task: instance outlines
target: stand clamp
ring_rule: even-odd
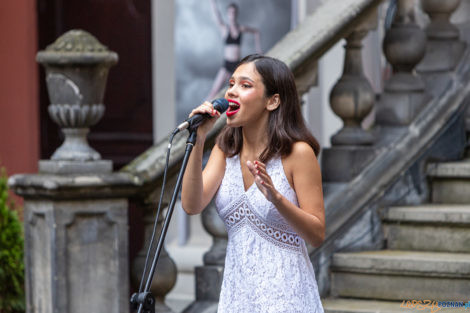
[[[139,293],[134,293],[131,297],[130,302],[132,307],[132,311],[134,311],[141,307],[141,312],[146,313],[155,313],[155,299],[153,295],[149,292],[143,292]]]

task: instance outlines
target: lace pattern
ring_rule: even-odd
[[[246,225],[250,227],[262,237],[273,244],[281,248],[287,249],[299,252],[302,252],[301,241],[302,240],[296,233],[292,231],[284,224],[278,224],[273,222],[269,224],[253,210],[245,195],[232,205],[232,207],[223,218],[225,224],[230,237],[231,236]]]

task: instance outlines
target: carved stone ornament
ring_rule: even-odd
[[[50,103],[48,110],[50,116],[61,128],[65,136],[65,141],[52,155],[51,160],[61,162],[63,168],[66,163],[68,167],[66,171],[83,171],[77,163],[90,165],[92,161],[100,161],[101,155],[89,146],[86,138],[90,126],[97,124],[104,114],[105,108],[103,101],[108,72],[110,67],[117,63],[118,57],[115,52],[109,51],[107,47],[103,45],[92,35],[82,30],[71,30],[60,37],[43,51],[38,52],[36,60],[46,68],[46,79]],[[49,161],[40,161],[40,170],[48,172],[58,172],[52,168],[57,167]],[[96,164],[93,165],[93,171],[97,170]],[[106,168],[110,168],[109,163]]]

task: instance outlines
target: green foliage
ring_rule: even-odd
[[[23,232],[21,223],[18,218],[17,212],[14,209],[14,204],[8,197],[7,177],[4,169],[0,167],[0,312],[5,313],[17,313],[25,311],[24,276],[23,249]]]

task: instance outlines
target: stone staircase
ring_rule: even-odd
[[[344,253],[336,253],[333,257],[331,269],[331,298],[323,301],[325,312],[333,313],[346,312],[421,312],[438,312],[438,308],[414,306],[403,308],[403,300],[460,301],[467,303],[470,299],[470,162],[463,161],[448,163],[434,163],[428,165],[427,174],[431,187],[431,204],[391,207],[383,211],[383,227],[385,240],[385,250]],[[465,312],[465,308],[440,308],[446,312]]]

